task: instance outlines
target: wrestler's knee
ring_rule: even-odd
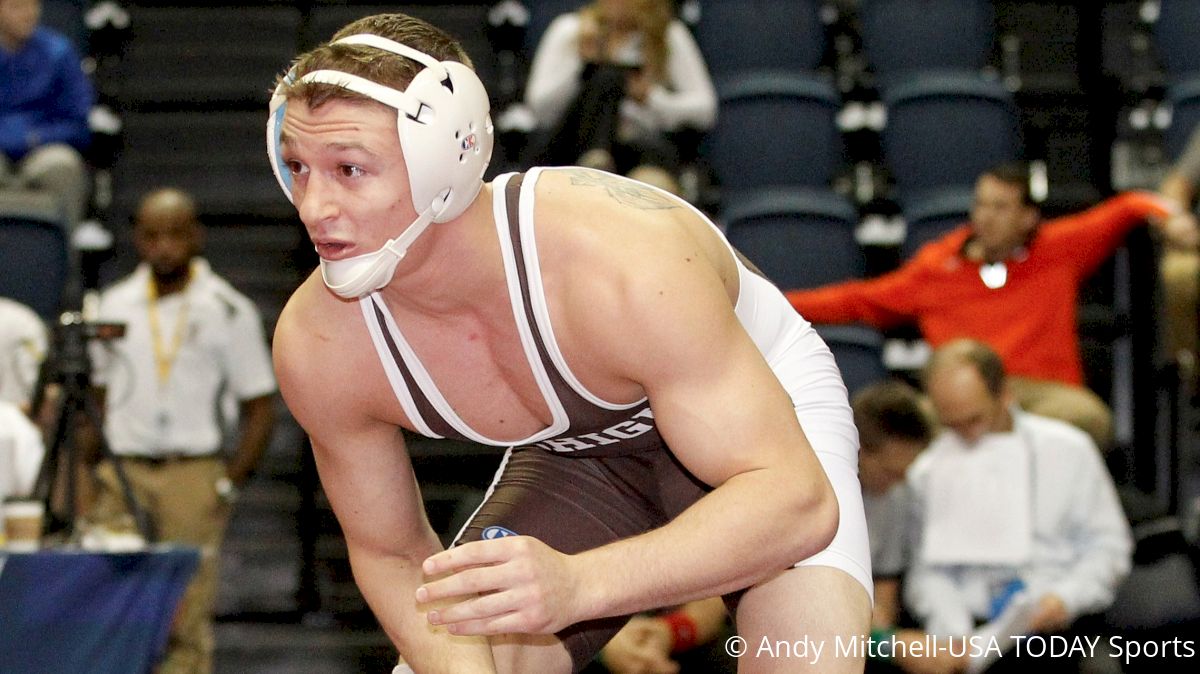
[[[870,627],[871,601],[863,583],[844,570],[831,566],[799,566],[747,591],[737,607],[737,624],[743,650],[738,663],[739,674],[756,674],[803,671],[837,674],[862,671],[864,664],[862,653],[848,647],[868,633]],[[796,658],[796,648],[808,648],[806,659]]]
[[[501,635],[491,639],[493,656],[498,674],[520,674],[530,672],[549,674],[569,674],[572,670],[572,658],[561,641],[553,635]]]

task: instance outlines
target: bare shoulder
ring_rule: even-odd
[[[703,322],[721,320],[719,313],[732,317],[738,289],[736,264],[727,244],[711,223],[681,200],[635,181],[598,171],[582,169],[559,169],[544,172],[538,184],[536,209],[538,254],[556,332],[594,357],[635,358],[639,350],[629,344],[642,344],[652,351],[676,335],[675,329],[704,329]]]
[[[324,288],[319,272],[314,272],[293,294],[280,315],[274,335],[273,358],[280,389],[292,412],[306,429],[331,417],[346,414],[348,410],[358,410],[356,401],[383,375],[377,373],[380,369],[357,302],[341,300]]]
[[[548,193],[557,195],[567,191],[571,199],[595,199],[611,201],[613,205],[636,211],[660,211],[681,209],[681,204],[673,197],[645,184],[603,171],[576,167],[568,167],[542,172],[539,182],[539,197]]]
[[[571,270],[576,282],[655,284],[665,277],[683,281],[692,277],[715,276],[723,281],[732,281],[730,289],[736,291],[736,272],[729,246],[706,218],[680,199],[650,186],[619,176],[591,169],[565,168],[542,172],[538,185],[535,212],[539,253],[544,273],[561,268]]]

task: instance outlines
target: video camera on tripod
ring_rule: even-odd
[[[126,504],[146,542],[154,542],[157,538],[154,524],[134,496],[119,456],[112,452],[103,434],[103,418],[97,398],[92,393],[92,364],[89,352],[89,343],[122,338],[126,328],[124,323],[88,321],[82,309],[63,312],[54,330],[49,353],[42,365],[31,408],[41,415],[48,403],[54,408],[47,437],[51,439],[34,490],[34,497],[46,503],[46,533],[67,532],[68,539],[75,534],[75,516],[78,509],[76,480],[86,457],[77,442],[78,415],[82,414],[95,432],[100,457],[111,462],[116,471]],[[64,478],[65,482],[60,499],[58,488]]]

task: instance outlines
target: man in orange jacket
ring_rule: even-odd
[[[1173,205],[1152,193],[1132,192],[1121,194],[1080,213],[1044,221],[1030,194],[1027,165],[1016,163],[998,166],[982,174],[976,184],[970,222],[921,248],[913,258],[894,271],[871,279],[841,283],[815,289],[788,291],[788,300],[807,319],[815,323],[861,322],[884,328],[914,321],[933,348],[954,338],[969,337],[986,343],[1001,354],[1019,404],[1028,411],[1069,421],[1088,432],[1102,449],[1112,446],[1112,412],[1097,395],[1085,388],[1076,321],[1076,305],[1081,285],[1122,242],[1127,232],[1148,221],[1170,240],[1194,241],[1195,230],[1175,226],[1179,219],[1167,219]]]

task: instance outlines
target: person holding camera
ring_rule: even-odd
[[[574,164],[620,173],[678,194],[677,172],[686,152],[679,142],[680,132],[709,130],[716,119],[717,96],[701,52],[686,26],[674,16],[670,0],[597,0],[554,19],[539,42],[527,81],[525,102],[538,122],[533,162],[548,165]]]
[[[94,384],[102,390],[105,438],[124,469],[137,500],[155,521],[160,539],[200,547],[201,564],[179,607],[160,674],[211,672],[213,646],[211,616],[216,592],[218,551],[238,488],[248,479],[267,444],[274,424],[275,381],[260,314],[253,303],[213,272],[199,254],[203,234],[191,196],[170,188],[154,190],[144,197],[135,216],[134,242],[141,261],[135,272],[102,292],[99,313],[102,321],[126,324],[124,337],[93,342]],[[102,461],[96,471],[98,493],[89,519],[103,526],[129,519],[113,462]],[[222,451],[231,410],[240,421],[235,448],[228,459]]]

